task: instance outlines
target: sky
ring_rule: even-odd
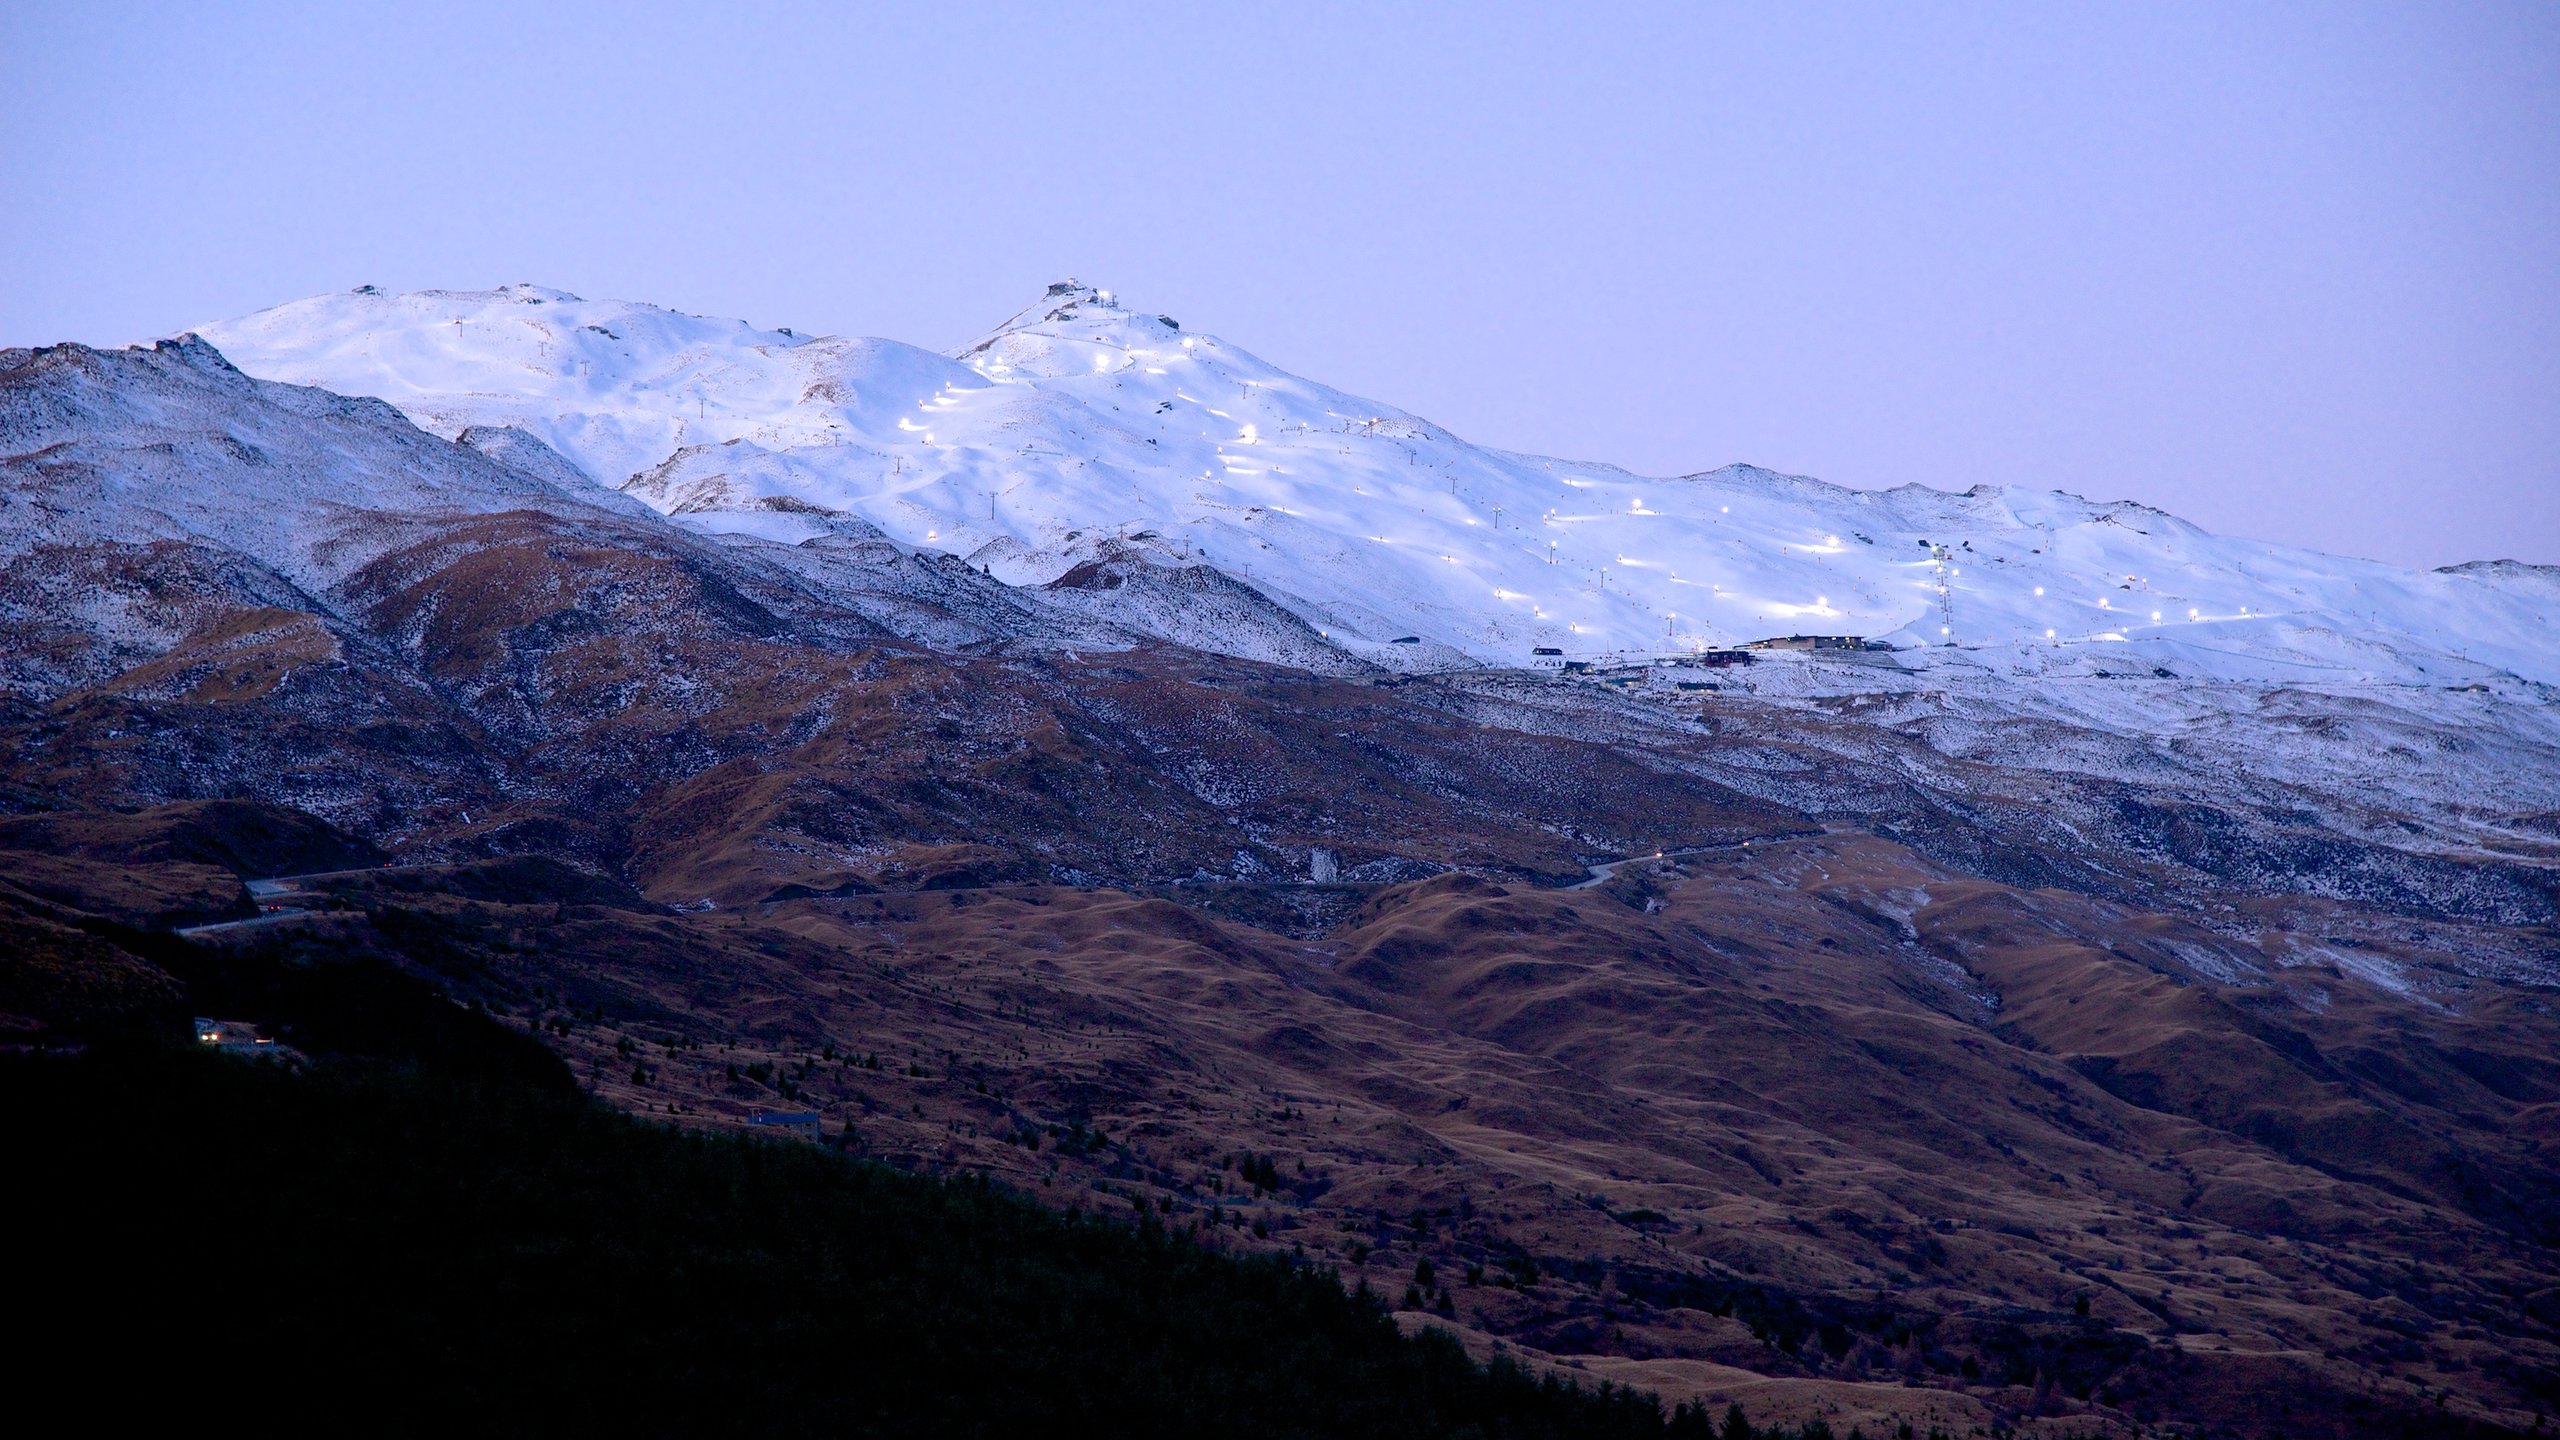
[[[1677,475],[1740,460],[1859,487],[2025,485],[2156,504],[2218,531],[2420,566],[2499,556],[2560,565],[2560,4],[2418,4],[1118,5],[143,5],[0,0],[0,80],[13,100],[0,162],[0,344],[133,342],[334,288],[477,288],[524,281],[815,333],[881,334],[941,349],[971,342],[1059,278],[1077,277],[1311,378],[1424,415],[1479,443]]]

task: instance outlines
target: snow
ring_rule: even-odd
[[[200,331],[246,373],[384,399],[440,435],[506,428],[540,440],[592,477],[697,530],[795,543],[858,516],[905,548],[958,554],[1012,584],[1048,583],[1078,565],[1133,547],[1164,566],[1207,565],[1248,582],[1352,655],[1383,665],[1526,665],[1541,645],[1581,658],[1715,648],[1796,632],[1888,639],[1906,667],[2044,681],[2128,672],[2271,685],[2486,686],[2528,699],[2559,679],[2560,571],[2495,562],[2426,573],[2212,534],[2148,507],[2017,488],[1853,490],[1741,465],[1676,479],[1484,449],[1392,407],[1333,390],[1070,282],[954,357],[883,339],[819,338],[534,287],[318,296]]]
[[[305,590],[322,591],[372,559],[370,516],[483,514],[530,509],[585,516],[629,501],[591,486],[558,456],[546,456],[528,437],[481,431],[468,448],[441,443],[378,402],[309,388],[259,385],[201,340],[181,339],[108,353],[69,346],[0,352],[0,365],[42,378],[11,393],[0,407],[0,466],[11,482],[0,489],[0,560],[43,547],[207,542],[261,563]]]

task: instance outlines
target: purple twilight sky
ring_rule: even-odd
[[[1315,378],[1419,412],[1478,442],[1677,473],[1740,459],[1853,485],[2020,483],[2153,503],[2223,531],[2427,566],[2494,555],[2560,564],[2560,4],[1366,5],[144,6],[0,2],[0,76],[12,101],[0,163],[0,343],[126,342],[332,288],[541,284],[779,325],[957,345],[1072,274]]]

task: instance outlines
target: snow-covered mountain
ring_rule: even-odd
[[[508,426],[539,436],[592,478],[698,530],[797,543],[859,516],[906,548],[950,552],[1013,584],[1046,583],[1127,544],[1162,562],[1205,563],[1258,587],[1347,652],[1400,668],[1528,664],[1540,647],[1571,657],[1680,652],[1792,634],[1853,635],[1892,643],[1915,665],[2068,676],[2107,666],[2267,683],[2560,683],[2560,572],[2497,562],[2428,573],[2218,536],[2148,507],[2010,487],[1857,491],[1741,465],[1675,479],[1477,447],[1411,414],[1284,373],[1239,348],[1068,282],[980,342],[948,357],[890,340],[819,338],[537,288],[322,295],[200,330],[247,373],[385,399],[439,434]]]
[[[630,496],[601,488],[544,442],[519,428],[479,425],[442,440],[380,400],[248,377],[197,336],[116,350],[70,345],[0,351],[0,641],[0,695],[55,693],[63,684],[108,677],[242,606],[344,612],[365,573],[390,554],[424,543],[446,556],[543,523],[581,531],[603,551],[675,557],[720,573],[718,584],[760,594],[810,633],[888,635],[950,652],[1001,646],[1120,649],[1151,639],[1262,637],[1269,658],[1323,671],[1351,668],[1311,630],[1249,588],[1200,566],[1166,569],[1118,555],[1049,590],[1010,588],[938,550],[902,550],[861,520],[839,519],[824,540],[795,545],[685,529]]]

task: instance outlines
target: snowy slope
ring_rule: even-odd
[[[45,547],[205,542],[252,559],[309,591],[322,591],[370,561],[381,517],[478,515],[523,510],[582,516],[628,506],[627,499],[586,485],[550,456],[551,475],[490,458],[492,446],[530,461],[539,448],[488,431],[484,447],[448,445],[375,400],[259,381],[236,370],[209,344],[187,338],[113,352],[72,345],[0,352],[0,562]]]
[[[200,331],[248,373],[386,399],[438,434],[514,426],[687,527],[791,542],[826,532],[831,511],[865,518],[903,546],[954,553],[1015,584],[1045,584],[1127,542],[1169,565],[1207,564],[1252,583],[1351,654],[1394,665],[1529,664],[1536,646],[1582,656],[1682,651],[1797,633],[1859,635],[1913,648],[1904,663],[2027,676],[2133,664],[2198,677],[2269,683],[2560,683],[2560,573],[2491,564],[2427,573],[2217,536],[2145,507],[2014,488],[1858,492],[1742,465],[1677,479],[1482,449],[1404,412],[1289,375],[1224,342],[1065,283],[979,344],[951,358],[887,340],[817,338],[540,289],[319,296]]]

